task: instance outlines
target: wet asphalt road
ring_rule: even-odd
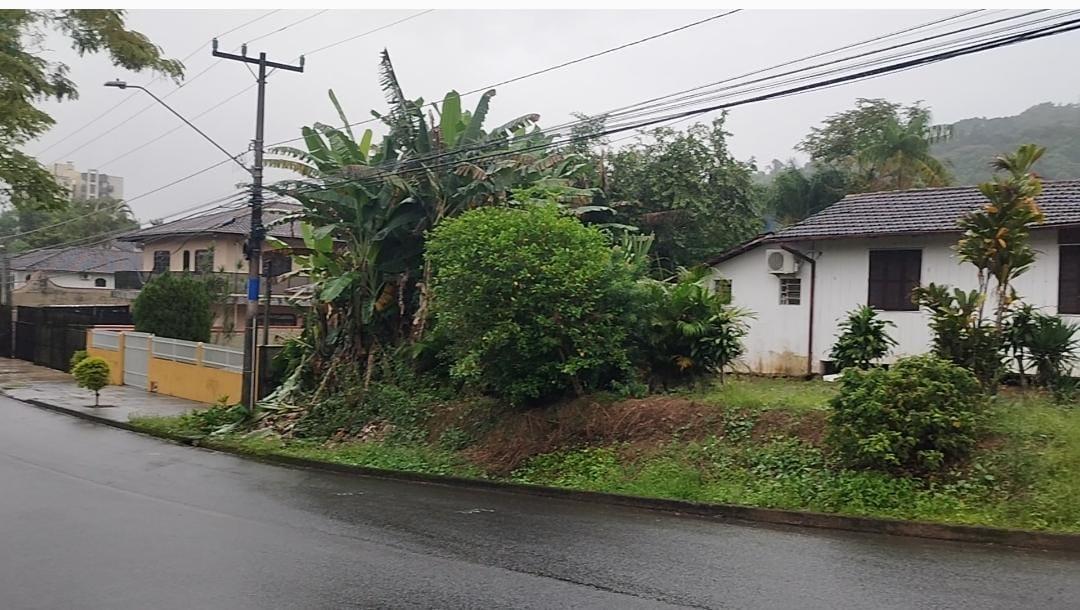
[[[1020,551],[996,547],[723,523],[584,503],[309,472],[261,464],[107,428],[0,398],[0,609],[154,609],[327,608],[652,608],[675,607],[750,608],[1080,608],[1080,556]]]

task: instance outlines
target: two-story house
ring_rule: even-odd
[[[239,345],[242,340],[248,268],[244,246],[250,230],[250,211],[244,207],[218,211],[143,228],[121,237],[122,241],[135,242],[142,247],[140,273],[128,275],[122,274],[117,277],[117,289],[136,291],[156,273],[191,273],[213,278],[222,291],[214,307],[214,343]],[[297,334],[300,324],[295,306],[289,303],[289,296],[308,283],[305,277],[287,277],[270,282],[269,324],[273,338],[279,339]],[[266,233],[294,247],[303,247],[299,223],[273,224],[274,215],[294,209],[295,204],[275,203],[267,207],[264,222],[271,226]],[[291,271],[291,258],[264,245],[262,255],[265,269],[268,264],[276,277]],[[263,319],[264,307],[260,305],[260,324]]]

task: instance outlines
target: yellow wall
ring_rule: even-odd
[[[149,381],[151,389],[161,394],[183,398],[208,404],[214,403],[223,397],[227,397],[227,402],[234,403],[241,399],[242,373],[152,357],[149,363]]]
[[[123,385],[123,359],[122,342],[121,349],[116,351],[102,348],[89,347],[89,342],[86,350],[89,356],[99,357],[105,360],[109,365],[109,383],[112,385]]]
[[[175,361],[157,357],[151,355],[148,362],[148,380],[151,390],[160,394],[182,398],[207,404],[211,404],[226,396],[229,403],[239,402],[241,398],[242,382],[242,373],[234,371]],[[112,350],[92,347],[92,331],[87,329],[87,353],[91,356],[101,357],[108,362],[110,369],[110,385],[123,385],[124,351],[124,335],[120,336],[120,350]],[[201,344],[198,348],[198,358],[201,363],[202,349]],[[152,342],[149,347],[152,355]]]

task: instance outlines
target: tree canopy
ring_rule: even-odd
[[[50,172],[35,159],[18,149],[24,144],[46,132],[54,123],[54,119],[37,105],[50,97],[59,101],[77,98],[77,85],[68,78],[69,66],[42,58],[40,46],[47,30],[56,30],[68,38],[73,49],[81,54],[105,52],[114,65],[129,70],[150,70],[175,79],[183,77],[183,65],[178,61],[164,58],[160,49],[144,35],[125,27],[123,10],[103,9],[76,9],[54,10],[6,9],[0,12],[0,148],[0,197],[16,207],[56,208],[65,205],[68,195],[56,182]]]
[[[134,218],[129,207],[121,201],[113,199],[100,199],[90,200],[76,199],[65,207],[44,209],[23,207],[7,209],[0,213],[0,235],[16,235],[8,243],[9,252],[18,252],[30,248],[49,247],[126,229],[137,229],[140,225]]]
[[[907,107],[881,99],[858,99],[855,108],[827,117],[821,126],[812,128],[810,134],[799,143],[798,148],[810,155],[812,162],[833,167],[846,172],[853,192],[902,189],[949,185],[950,177],[947,167],[930,152],[931,144],[944,137],[946,130],[932,125],[930,111],[918,102]]]
[[[652,141],[638,143],[611,153],[606,195],[609,203],[617,212],[616,221],[656,235],[654,254],[657,267],[666,273],[699,264],[707,258],[755,234],[761,227],[760,192],[753,182],[754,164],[736,160],[728,148],[727,139],[730,135],[724,128],[725,117],[721,116],[708,125],[695,124],[683,131],[661,129],[654,131]]]

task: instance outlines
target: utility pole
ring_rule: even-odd
[[[0,331],[0,338],[5,338],[4,344],[0,349],[0,353],[6,351],[9,358],[15,358],[15,326],[13,314],[15,310],[13,302],[13,284],[10,266],[10,259],[7,244],[3,242],[0,246],[0,309],[3,313],[0,323],[3,327]]]
[[[255,369],[257,344],[257,318],[260,293],[261,253],[265,232],[262,220],[263,186],[263,160],[266,76],[268,68],[299,72],[304,71],[304,57],[300,56],[299,65],[295,66],[267,60],[266,53],[260,53],[258,58],[248,57],[246,44],[242,46],[240,55],[218,51],[218,40],[214,38],[212,55],[216,57],[258,65],[257,83],[258,87],[255,138],[253,142],[254,162],[251,168],[252,179],[250,233],[244,249],[248,263],[248,273],[243,372],[242,403],[253,412],[257,398]]]

